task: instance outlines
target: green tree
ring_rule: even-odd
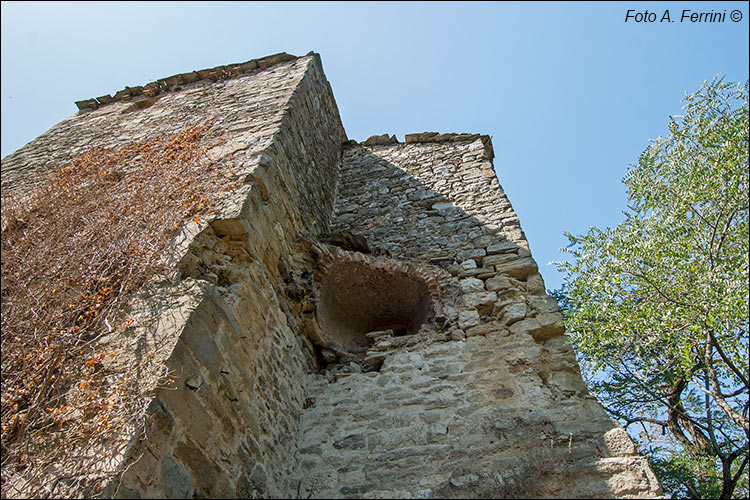
[[[579,355],[591,389],[642,445],[666,491],[676,497],[709,498],[748,497],[748,328],[749,318],[748,269],[748,85],[728,84],[717,78],[684,99],[684,116],[670,117],[668,137],[654,140],[624,177],[629,200],[624,221],[613,229],[591,228],[587,235],[568,235],[573,262],[558,262],[558,269],[566,273],[563,288],[557,292],[571,341]]]

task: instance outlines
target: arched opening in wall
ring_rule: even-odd
[[[435,315],[428,286],[422,278],[397,270],[374,266],[362,261],[346,261],[332,262],[321,281],[318,291],[317,317],[323,339],[330,348],[341,353],[357,354],[366,352],[370,344],[377,335],[371,333],[391,330],[394,336],[413,334]]]

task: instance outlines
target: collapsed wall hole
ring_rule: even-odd
[[[420,329],[421,325],[430,320],[434,314],[430,293],[424,279],[400,271],[376,267],[360,261],[341,261],[331,264],[321,282],[318,291],[317,317],[324,341],[334,351],[353,355],[365,353],[377,335],[366,335],[373,332],[392,330],[394,336],[414,334]]]

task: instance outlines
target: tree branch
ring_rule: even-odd
[[[707,332],[708,334],[708,340],[717,351],[720,356],[730,369],[735,373],[745,386],[746,389],[750,389],[750,384],[747,377],[740,371],[728,357],[715,337],[712,330],[709,328]]]
[[[667,301],[684,307],[690,308],[697,306],[694,304],[687,304],[676,300],[672,298],[667,296],[659,287],[654,284],[647,278],[643,275],[629,271],[625,271],[632,276],[643,280],[657,292],[661,296]]]
[[[749,458],[750,460],[750,455],[748,455],[747,450],[744,450],[745,452],[742,462],[738,469],[736,473],[732,478],[733,483],[736,484],[736,483],[739,479],[748,463]]]
[[[706,369],[713,388],[714,392],[710,393],[713,397],[717,404],[727,416],[731,419],[739,426],[744,429],[746,434],[750,435],[750,422],[728,404],[721,393],[719,381],[715,371],[711,363],[709,361],[706,365]]]
[[[629,418],[624,414],[613,409],[604,404],[601,405],[605,408],[604,409],[616,417],[625,421],[627,423],[622,427],[627,428],[631,424],[639,422],[645,422],[654,424],[663,427],[667,427],[668,423],[666,421],[655,419],[648,417],[641,417]]]
[[[668,398],[668,428],[689,454],[695,458],[710,452],[711,448],[709,441],[706,437],[691,419],[685,417],[687,413],[681,403],[681,395],[687,384],[685,378],[678,378],[674,385]],[[688,438],[683,431],[683,425],[694,441],[692,441]]]
[[[724,207],[722,206],[714,224],[713,223],[713,228],[711,238],[709,244],[708,250],[710,263],[709,269],[713,271],[714,265],[714,257],[713,246],[716,235],[718,228],[724,209]],[[718,247],[717,249],[717,255],[718,253]],[[723,235],[722,240],[723,242]]]
[[[730,224],[732,220],[736,214],[736,210],[730,214],[730,215],[722,231],[721,237],[718,245],[716,250],[717,254],[717,256],[722,246],[727,232]]]
[[[710,402],[710,398],[708,394],[704,394],[704,399],[705,411],[707,419],[708,434],[711,441],[711,445],[714,450],[717,450],[717,452],[721,457],[720,447],[717,442],[715,435],[714,429],[711,409]],[[709,385],[708,375],[704,366],[705,384],[707,390]],[[709,351],[710,347],[706,347],[707,355],[706,357],[710,360],[710,353]],[[697,384],[696,384],[699,388],[701,387]]]

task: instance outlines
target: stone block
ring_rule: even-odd
[[[488,291],[497,291],[504,290],[512,288],[512,285],[507,276],[497,275],[493,277],[488,279],[485,284]]]
[[[364,435],[360,434],[352,434],[334,442],[332,446],[337,449],[357,449],[365,447],[365,440]]]
[[[482,266],[493,266],[504,265],[515,260],[518,260],[519,258],[516,254],[512,253],[506,253],[502,254],[497,254],[489,255],[485,256],[482,260]]]
[[[543,279],[541,275],[537,272],[538,273],[533,273],[528,276],[526,286],[528,292],[538,295],[546,295],[546,291]]]
[[[527,312],[527,308],[525,304],[521,303],[514,303],[503,310],[503,314],[502,318],[504,323],[509,326],[513,324],[518,321],[523,320],[526,316]]]
[[[92,98],[87,100],[77,101],[75,103],[79,110],[80,111],[90,110],[94,110],[98,108],[100,104],[97,100]]]
[[[478,279],[486,280],[495,276],[497,274],[496,273],[493,267],[483,267],[478,269],[478,271],[482,271],[480,273],[475,275]]]
[[[476,237],[473,241],[473,245],[476,249],[480,247],[485,248],[493,244],[493,236],[484,234],[484,235]]]
[[[175,421],[174,416],[170,410],[162,403],[158,397],[154,397],[148,407],[147,412],[150,417],[150,424],[149,433],[153,436],[159,436],[159,439],[169,439],[175,427]]]
[[[433,139],[440,134],[436,132],[425,132],[421,133],[405,134],[405,141],[407,144],[414,143],[425,142],[429,141]]]
[[[497,296],[495,292],[475,292],[471,293],[465,294],[462,297],[462,301],[464,305],[470,308],[476,308],[481,315],[489,314],[497,299]]]
[[[116,94],[112,97],[114,101],[118,101],[127,100],[131,98],[131,94],[130,89],[126,88],[115,93]]]
[[[636,447],[630,437],[624,429],[618,426],[607,432],[604,436],[605,445],[613,456],[635,456],[637,453]]]
[[[253,485],[255,490],[261,493],[262,496],[266,496],[264,494],[267,490],[268,487],[267,482],[267,473],[265,467],[260,463],[256,463],[252,470],[251,470],[249,479]]]
[[[510,328],[512,333],[520,333],[524,332],[532,335],[537,342],[542,342],[550,338],[563,334],[565,330],[562,321],[563,319],[561,313],[549,313],[540,315],[535,318],[526,319],[513,324]]]
[[[536,318],[529,318],[531,319],[526,319],[513,324],[510,328],[511,333],[516,334],[527,333],[531,334],[532,331],[537,331],[541,328],[539,323]]]
[[[484,292],[485,290],[484,282],[476,278],[470,277],[468,278],[462,279],[459,281],[459,285],[463,293]]]
[[[450,335],[450,339],[454,341],[458,341],[463,340],[467,337],[464,331],[456,328],[456,329],[451,330]]]
[[[190,351],[197,360],[207,367],[216,367],[216,362],[221,356],[218,347],[212,338],[212,328],[210,319],[202,317],[196,317],[194,316],[184,330],[180,340],[188,347]],[[219,371],[215,368],[214,371]]]
[[[488,323],[478,325],[470,328],[466,330],[466,337],[481,336],[485,336],[489,334],[496,333],[501,333],[505,330],[501,324],[497,321],[493,321]]]
[[[186,84],[187,83],[192,83],[200,80],[200,77],[196,71],[191,72],[183,74],[183,78]]]
[[[193,486],[198,493],[206,497],[213,497],[213,487],[217,484],[218,472],[216,467],[208,456],[198,447],[194,444],[189,442],[182,442],[175,447],[174,455],[177,460],[188,468],[192,472]]]
[[[547,339],[563,334],[565,330],[563,322],[563,317],[561,313],[556,312],[554,313],[548,313],[537,316],[537,320],[539,321],[541,329],[539,332],[534,334],[536,339],[539,340],[540,338]]]
[[[471,259],[467,260],[466,260],[460,264],[461,267],[464,271],[473,270],[477,269],[477,265],[475,260]]]
[[[499,273],[504,273],[514,278],[523,279],[531,273],[536,272],[538,268],[536,263],[530,256],[525,258],[517,258],[511,261],[501,264],[495,265],[495,270]]]
[[[243,71],[243,72],[248,73],[258,68],[258,65],[256,60],[252,60],[247,62],[240,65]]]
[[[158,82],[152,82],[142,87],[142,93],[147,96],[152,97],[156,96],[159,92],[160,91],[159,87]]]
[[[495,275],[495,271],[491,268],[487,268],[483,267],[481,268],[477,268],[466,270],[459,272],[457,276],[460,279],[468,277],[474,277],[478,279],[485,279]],[[474,262],[472,259],[465,262]]]
[[[470,328],[479,324],[480,318],[479,312],[475,309],[470,309],[468,310],[462,310],[459,312],[458,321],[459,327],[464,330]]]
[[[550,313],[559,312],[559,307],[556,300],[552,297],[546,294],[540,297],[533,297],[531,300],[531,306],[535,309],[540,313]]]
[[[475,249],[470,249],[462,250],[457,253],[457,259],[460,261],[466,261],[467,259],[478,260],[484,256],[485,256],[486,252],[483,248],[477,248]],[[484,263],[483,266],[492,265],[490,264]]]
[[[547,379],[547,385],[554,388],[556,393],[564,397],[571,398],[575,396],[581,396],[586,394],[587,388],[579,373],[568,371],[557,371],[548,374]]]
[[[193,479],[191,475],[183,465],[172,454],[166,456],[163,462],[161,470],[161,481],[163,485],[163,490],[167,498],[188,498],[192,497],[193,487]]]
[[[192,429],[201,429],[198,437],[207,440],[215,430],[214,423],[218,423],[213,415],[209,414],[196,396],[196,391],[191,390],[186,387],[178,387],[175,389],[161,389],[158,394],[163,404],[171,414],[176,416],[176,419],[183,428]],[[207,445],[208,441],[201,443]]]
[[[362,145],[367,146],[387,145],[392,144],[398,144],[398,140],[396,139],[395,135],[390,136],[387,134],[380,135],[375,135],[371,136],[362,143]]]

